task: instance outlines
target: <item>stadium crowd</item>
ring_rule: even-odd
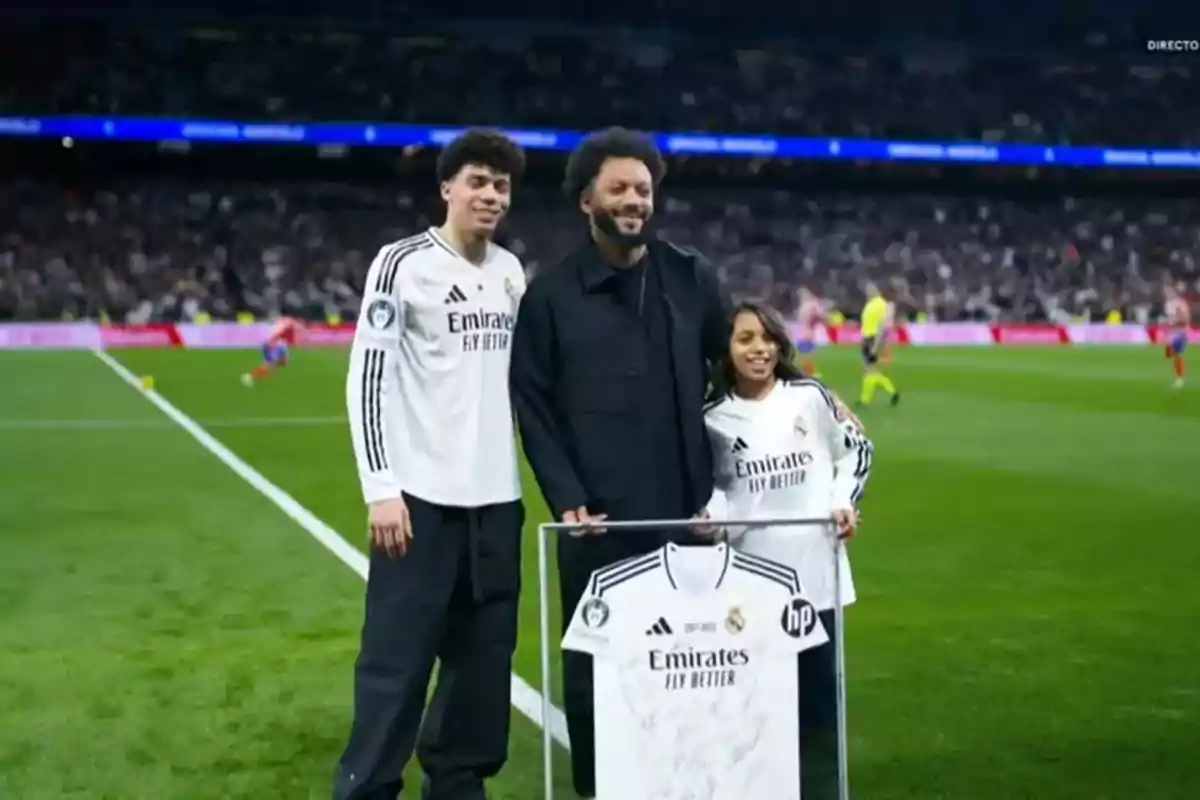
[[[811,286],[834,308],[852,316],[861,305],[863,285],[870,279],[895,288],[903,314],[939,320],[1068,320],[1075,315],[1097,320],[1115,308],[1127,319],[1144,321],[1159,313],[1161,280],[1168,273],[1200,292],[1195,253],[1200,245],[1200,225],[1188,200],[1122,201],[1065,198],[1041,203],[917,195],[812,195],[795,191],[745,190],[672,190],[659,202],[658,231],[707,255],[733,294],[770,297],[786,311],[799,284]],[[0,258],[0,318],[35,319],[105,316],[133,322],[193,319],[199,314],[228,319],[243,310],[262,315],[281,312],[312,318],[355,315],[365,271],[378,246],[431,224],[416,197],[403,191],[336,184],[196,184],[163,182],[112,186],[86,194],[26,181],[0,186]],[[531,189],[518,192],[505,234],[506,242],[535,272],[566,251],[583,233],[581,216],[554,191]]]
[[[321,0],[287,4],[267,0],[213,1],[198,4],[229,15],[219,24],[81,18],[0,24],[0,114],[137,114],[283,120],[375,119],[419,123],[522,125],[589,129],[616,124],[648,129],[1071,143],[1196,145],[1199,140],[1189,55],[1133,54],[1135,18],[1119,0],[1093,4],[1088,15],[1058,14],[1035,0],[1012,0],[1002,14],[952,2],[926,24],[864,18],[853,1],[811,15],[810,3],[777,13],[807,40],[784,45],[749,30],[754,14],[729,20],[719,2],[615,0],[587,11],[589,22],[621,22],[637,9],[641,25],[671,20],[671,32],[580,28],[579,18],[532,24],[527,18],[580,15],[548,0],[520,0],[509,22],[447,22],[435,16],[476,11],[467,0],[430,4],[351,0],[340,5],[358,24],[234,24],[243,15],[324,13],[337,9]],[[1058,320],[1070,316],[1097,318],[1114,309],[1135,320],[1155,314],[1165,272],[1200,289],[1194,259],[1200,225],[1189,201],[1059,199],[1038,204],[958,197],[829,195],[767,189],[669,188],[657,220],[664,235],[705,252],[735,295],[765,295],[787,308],[799,283],[810,285],[840,311],[854,313],[867,279],[892,284],[903,313],[939,319]],[[402,190],[315,183],[196,184],[165,178],[76,193],[46,181],[0,181],[0,318],[110,317],[132,321],[283,312],[310,317],[355,314],[360,284],[376,247],[430,223],[416,197]],[[521,189],[506,232],[511,245],[534,271],[565,251],[583,223],[555,191]],[[722,18],[741,44],[705,35]],[[99,2],[79,0],[70,6],[87,11]]]
[[[1070,144],[1147,145],[1146,136],[1183,147],[1199,143],[1191,66],[1200,56],[1136,52],[1093,33],[1094,48],[1033,53],[1026,47],[951,46],[924,40],[887,48],[765,44],[751,37],[740,43],[679,35],[600,35],[594,30],[495,25],[458,27],[432,36],[427,25],[404,34],[369,30],[103,25],[82,23],[39,27],[33,48],[28,30],[10,27],[0,37],[7,79],[0,83],[0,113],[171,115],[228,119],[313,120],[382,120],[423,124],[487,124],[588,129],[615,124],[654,130],[713,131],[856,137],[925,138]]]

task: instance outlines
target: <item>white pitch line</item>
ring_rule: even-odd
[[[155,391],[143,387],[137,377],[109,354],[101,350],[93,350],[94,354],[126,383],[148,400],[173,422],[188,433],[201,445],[253,488],[263,495],[337,557],[365,580],[368,574],[369,559],[327,524],[248,464],[210,434],[197,422],[185,414]],[[543,727],[541,694],[514,672],[511,676],[512,706],[539,727]],[[553,739],[563,747],[569,749],[565,717],[560,709],[553,707],[548,723]]]
[[[168,420],[73,419],[0,419],[0,429],[13,430],[107,430],[170,429],[176,424]],[[346,417],[288,417],[240,418],[196,420],[203,428],[239,428],[314,427],[346,424]]]

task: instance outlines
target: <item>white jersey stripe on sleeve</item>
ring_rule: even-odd
[[[364,354],[363,363],[361,370],[361,386],[360,395],[362,435],[366,454],[368,472],[377,472],[375,454],[371,432],[370,376],[374,350],[366,350]]]
[[[366,349],[363,370],[362,401],[363,433],[369,471],[375,473],[388,468],[383,437],[382,414],[382,389],[384,369],[386,364],[385,352],[376,348]]]
[[[791,566],[743,551],[734,551],[734,560],[745,565],[755,566],[778,573],[783,578],[789,580],[798,580],[797,571]]]
[[[736,552],[733,559],[733,565],[738,569],[765,577],[782,584],[796,593],[801,589],[798,574],[794,568],[745,553]]]
[[[766,570],[760,567],[742,563],[735,562],[733,566],[736,570],[755,575],[778,584],[786,588],[790,592],[794,594],[798,594],[800,590],[798,580],[794,582],[786,579],[782,577],[777,573]]]
[[[601,581],[606,581],[627,571],[638,567],[657,562],[660,558],[660,554],[656,551],[648,554],[638,555],[626,558],[596,570],[593,577],[593,591]]]
[[[376,292],[392,294],[395,288],[395,281],[400,263],[407,256],[414,252],[432,247],[426,234],[419,235],[405,239],[388,246],[382,267],[379,271],[375,287]]]
[[[389,276],[394,276],[394,272],[398,264],[397,254],[404,248],[404,241],[387,246],[382,263],[377,275],[374,290],[380,293],[384,293],[389,282]]]
[[[377,351],[373,380],[372,392],[375,409],[373,416],[373,433],[377,447],[379,470],[385,470],[389,468],[383,431],[383,390],[385,370],[389,367],[387,351]]]
[[[411,254],[430,249],[434,246],[427,241],[411,245],[397,252],[393,263],[388,270],[387,281],[385,285],[385,292],[390,295],[394,292],[396,278],[400,262]]]
[[[644,574],[661,569],[662,565],[658,558],[652,561],[642,562],[633,566],[629,569],[616,574],[601,577],[597,581],[595,594],[600,597],[606,592],[625,582]]]
[[[851,501],[857,505],[864,492],[873,459],[873,445],[866,437],[856,435],[852,437],[848,432],[846,437],[853,440],[853,445],[857,451],[856,467],[853,476],[856,483],[851,495]]]

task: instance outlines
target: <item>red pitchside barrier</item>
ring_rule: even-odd
[[[239,324],[226,322],[134,325],[85,322],[43,322],[39,323],[0,323],[0,349],[221,348],[253,349],[262,346],[272,326],[268,323]],[[998,346],[1131,345],[1162,344],[1166,337],[1161,326],[1089,324],[1061,325],[1047,324],[915,323],[899,327],[893,334],[893,343],[915,346]],[[354,323],[342,323],[337,325],[313,324],[305,327],[298,337],[297,347],[347,347],[353,338]],[[838,327],[828,326],[817,333],[818,344],[857,345],[862,340],[856,323]],[[1190,342],[1200,343],[1200,326],[1191,326],[1189,333]],[[792,325],[789,332],[798,340],[800,329]]]

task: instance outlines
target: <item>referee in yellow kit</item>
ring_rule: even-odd
[[[861,337],[861,350],[864,363],[864,371],[859,406],[867,406],[872,402],[876,387],[880,388],[890,396],[890,403],[894,406],[898,404],[900,396],[891,380],[880,372],[878,367],[879,355],[882,351],[884,342],[889,333],[888,312],[888,303],[877,286],[868,283],[865,289],[867,300],[862,310],[860,327]]]

